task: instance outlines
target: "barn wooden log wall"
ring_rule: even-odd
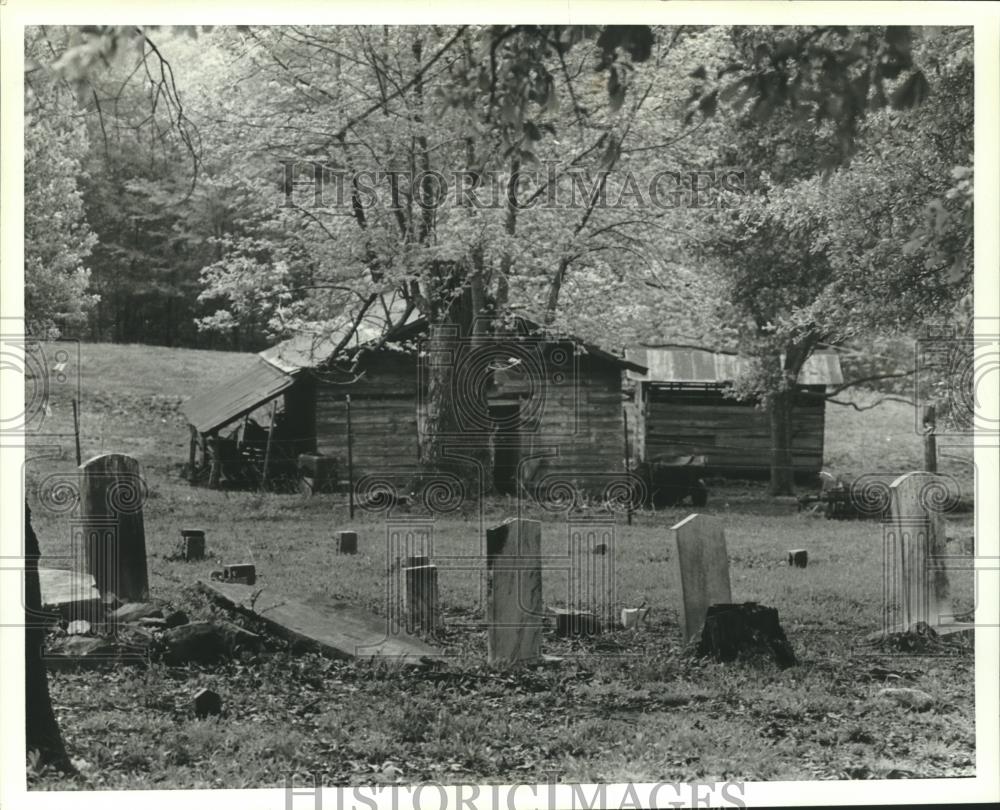
[[[565,367],[561,376],[551,375],[537,390],[543,398],[535,420],[521,429],[518,441],[522,458],[558,449],[558,456],[529,466],[526,484],[553,473],[583,488],[605,488],[612,474],[622,472],[624,455],[622,421],[621,368],[598,358],[580,357],[578,363]],[[339,384],[318,373],[315,383],[315,451],[345,460],[347,438],[345,395],[351,394],[355,481],[366,474],[390,472],[395,468],[411,468],[419,463],[418,407],[416,358],[411,354],[389,350],[368,354],[358,366],[364,375],[350,384]],[[499,382],[490,394],[491,402],[514,403],[527,389],[515,379]],[[308,415],[308,407],[299,404],[302,413]]]
[[[543,400],[536,419],[521,431],[520,445],[523,459],[540,455],[541,461],[526,464],[524,483],[538,482],[547,476],[557,476],[584,490],[603,490],[614,475],[624,471],[622,371],[618,365],[586,355],[578,355],[575,363],[566,365],[562,377],[550,377],[539,389]],[[522,386],[500,380],[494,397],[505,400],[520,393]],[[525,403],[523,412],[533,412],[530,403]],[[566,344],[565,351],[573,351],[573,344]]]
[[[345,395],[350,394],[352,405],[353,457],[355,481],[366,474],[390,472],[393,468],[411,468],[418,463],[417,404],[417,376],[414,356],[403,352],[383,351],[369,353],[358,366],[364,375],[350,384],[340,384],[329,376],[318,373],[315,385],[315,431],[317,452],[336,457],[346,465],[347,431]]]
[[[712,471],[723,474],[756,476],[767,474],[770,455],[770,432],[767,414],[750,404],[725,398],[720,389],[706,386],[700,388],[647,386],[644,401],[636,409],[643,420],[642,438],[644,458],[650,461],[658,456],[705,454]],[[825,405],[823,386],[812,386],[799,393],[793,411],[793,461],[796,476],[817,475],[823,464]]]

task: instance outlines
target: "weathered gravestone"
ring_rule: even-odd
[[[732,602],[728,559],[724,532],[720,524],[715,518],[698,514],[693,514],[672,527],[681,589],[681,616],[686,642],[700,634],[709,608],[712,604],[727,604]]]
[[[93,577],[102,596],[112,594],[122,601],[147,601],[149,594],[146,549],[142,508],[146,495],[146,488],[137,460],[124,454],[104,454],[91,459],[79,466],[82,474],[79,529],[86,556],[87,570]]]
[[[435,633],[439,627],[438,586],[438,568],[434,565],[427,564],[404,568],[406,624],[407,633]]]
[[[950,619],[948,574],[943,565],[946,546],[944,515],[953,496],[943,478],[928,472],[912,472],[899,477],[890,486],[889,520],[884,532],[885,631],[907,631],[922,621],[932,628],[941,625],[944,618]]]
[[[487,592],[488,660],[492,663],[540,659],[543,618],[541,567],[541,523],[536,520],[514,518],[487,531]]]

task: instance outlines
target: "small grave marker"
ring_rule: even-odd
[[[221,714],[222,708],[222,703],[220,695],[216,692],[207,688],[203,688],[196,693],[193,699],[193,705],[195,713],[198,718],[204,718]]]
[[[488,659],[490,663],[540,659],[543,619],[541,564],[541,523],[536,520],[515,518],[487,530],[487,591]]]
[[[800,568],[807,568],[808,554],[806,549],[793,549],[788,551],[788,565]]]
[[[670,529],[674,537],[682,596],[681,611],[685,637],[688,641],[700,634],[709,608],[712,604],[727,604],[732,602],[728,559],[724,532],[718,520],[712,517],[693,513]]]
[[[335,534],[337,553],[342,554],[356,554],[358,547],[358,539],[356,531],[338,531]]]
[[[590,612],[573,609],[555,609],[554,613],[556,620],[556,634],[561,637],[591,636],[599,634],[602,630],[597,616]]]
[[[205,555],[205,535],[204,531],[198,530],[182,530],[181,557],[186,561],[194,561],[203,559]]]
[[[112,594],[124,601],[145,601],[149,595],[147,561],[142,506],[145,499],[146,490],[138,462],[132,457],[122,454],[104,454],[91,459],[79,467],[82,473],[81,498],[81,528],[88,569],[102,595]]]
[[[240,584],[253,585],[256,581],[256,574],[255,565],[251,564],[230,564],[224,566],[222,570],[212,572],[211,577],[213,580],[222,581],[233,584]]]
[[[622,609],[620,618],[621,624],[624,629],[629,629],[637,627],[647,620],[649,610],[646,606],[641,608],[628,608]]]

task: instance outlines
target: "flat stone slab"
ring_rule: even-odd
[[[267,625],[278,635],[290,640],[309,644],[330,657],[389,660],[408,665],[424,664],[424,658],[444,655],[441,650],[401,631],[391,634],[389,620],[344,602],[329,601],[318,598],[307,603],[288,598],[267,588],[218,582],[198,582],[198,587],[216,602],[227,608],[255,616]]]
[[[89,618],[99,615],[103,604],[93,576],[82,572],[64,569],[38,568],[42,609],[58,611],[63,617],[70,621],[79,618]]]

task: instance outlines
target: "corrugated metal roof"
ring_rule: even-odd
[[[647,347],[639,346],[626,350],[627,359],[648,367],[648,373],[642,374],[629,370],[629,379],[658,382],[722,383],[730,382],[736,379],[747,360],[739,355],[713,352],[708,350],[688,347]],[[798,383],[804,385],[836,385],[844,382],[838,354],[831,351],[820,351],[812,354],[800,372]]]
[[[330,360],[345,336],[354,328],[355,314],[348,311],[332,324],[314,332],[305,332],[275,345],[259,353],[260,357],[280,370],[290,373],[309,368],[315,368]],[[361,320],[356,329],[344,346],[346,351],[380,339],[392,323],[396,322],[405,315],[406,303],[402,298],[396,298],[387,305],[390,315],[386,317],[385,309],[373,307]],[[402,325],[412,323],[417,315],[412,312]]]
[[[294,376],[284,372],[259,357],[247,371],[223,384],[194,397],[184,404],[183,409],[189,423],[202,433],[210,432],[248,413],[276,396],[294,384]]]
[[[515,315],[515,320],[520,322],[521,329],[531,335],[550,337],[555,340],[564,340],[576,344],[583,352],[640,375],[648,370],[646,366],[633,358],[623,358],[604,349],[593,343],[574,336],[556,332],[550,334],[542,324],[542,319],[524,314]]]

